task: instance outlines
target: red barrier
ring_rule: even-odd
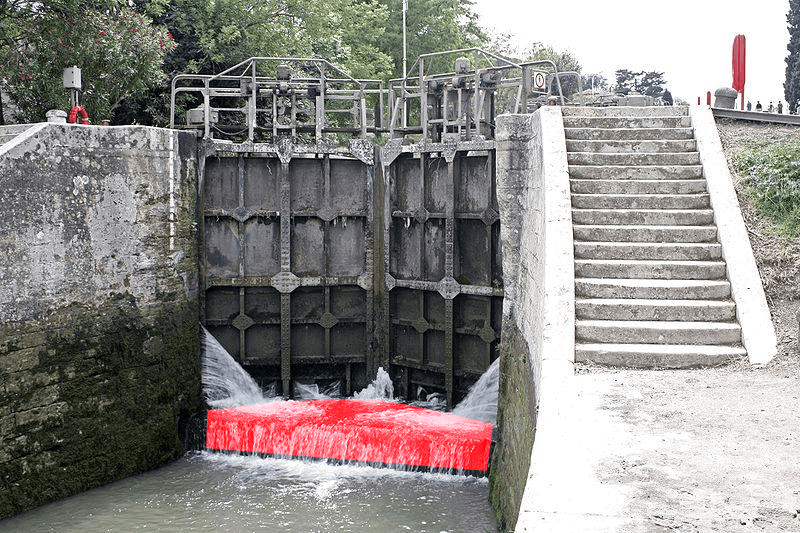
[[[376,400],[325,400],[321,401],[284,401],[208,411],[206,445],[208,450],[246,452],[281,457],[325,459],[344,462],[366,463],[375,466],[385,466],[484,475],[487,470],[493,425],[487,423],[398,403]]]

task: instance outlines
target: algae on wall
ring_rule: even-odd
[[[8,252],[0,273],[5,290],[0,289],[0,515],[0,519],[53,500],[164,464],[184,451],[184,429],[193,413],[201,409],[197,273],[195,140],[193,135],[151,128],[94,128],[50,125],[0,157],[0,201],[8,207],[0,215],[0,246]]]
[[[496,447],[493,452],[489,478],[490,500],[497,517],[498,523],[502,531],[513,530],[519,511],[523,493],[526,485],[534,439],[536,418],[533,387],[534,382],[527,344],[513,323],[508,321],[503,327],[503,339],[500,351],[500,387],[498,397],[498,412],[497,423],[499,434]]]

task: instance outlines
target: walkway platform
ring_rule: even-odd
[[[520,532],[730,532],[749,527],[759,531],[800,531],[800,493],[794,480],[800,479],[800,465],[795,458],[800,441],[800,380],[795,359],[759,369],[743,364],[695,370],[645,371],[577,367],[577,374],[565,373],[548,384],[560,399],[559,405],[540,414],[550,430],[537,435],[528,485],[515,531]]]

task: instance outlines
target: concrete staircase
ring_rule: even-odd
[[[712,365],[746,355],[728,280],[694,135],[687,107],[564,107],[563,112],[571,189],[575,266],[576,360],[621,366],[673,368]]]

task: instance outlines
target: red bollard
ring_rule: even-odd
[[[711,106],[711,92],[709,91],[707,91],[707,105]]]

